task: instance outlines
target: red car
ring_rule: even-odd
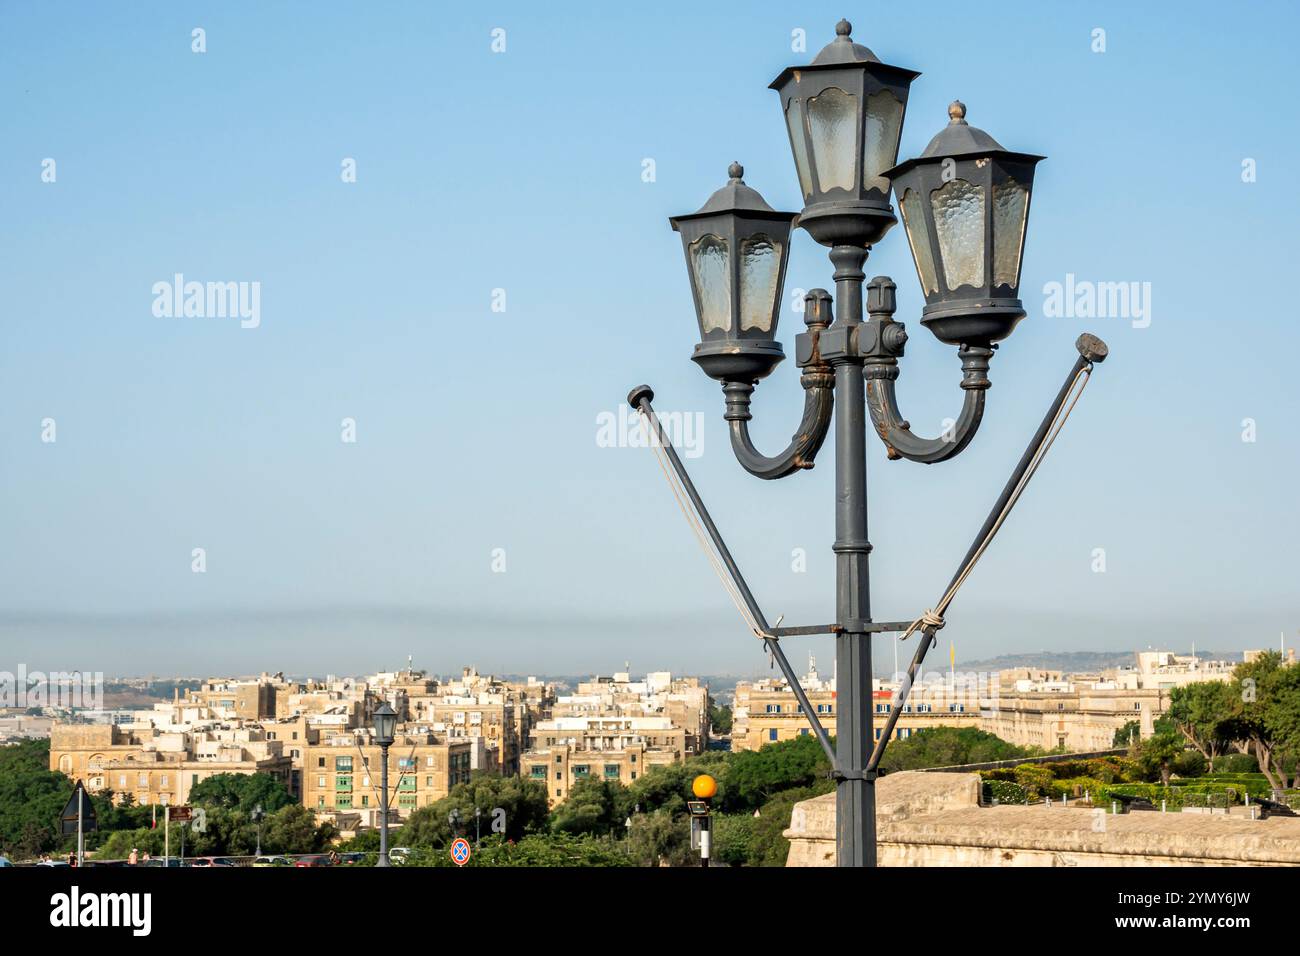
[[[328,855],[322,854],[316,854],[307,856],[299,857],[294,863],[294,867],[320,867],[331,866],[332,863]]]

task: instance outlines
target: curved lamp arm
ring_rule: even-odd
[[[785,450],[772,457],[762,455],[755,447],[749,435],[748,423],[752,418],[749,407],[754,384],[742,382],[728,382],[723,386],[726,397],[726,409],[724,417],[729,423],[733,452],[744,470],[765,480],[785,477],[799,470],[813,467],[815,456],[824,442],[832,419],[834,379],[828,368],[824,373],[809,368],[801,378],[805,393],[803,416],[797,430]]]
[[[799,337],[801,352],[799,364],[803,370],[800,382],[805,391],[803,415],[798,427],[786,449],[772,457],[762,455],[755,447],[749,435],[748,423],[752,418],[749,408],[755,383],[741,380],[724,382],[723,389],[726,399],[724,418],[728,421],[733,453],[744,469],[757,477],[770,480],[786,477],[800,470],[813,468],[815,456],[826,439],[834,411],[834,374],[830,365],[821,359],[817,345],[819,336],[830,323],[831,296],[825,290],[813,289],[805,296],[805,322],[808,331]]]
[[[962,408],[952,429],[933,439],[922,438],[911,431],[909,422],[902,417],[897,402],[895,384],[899,371],[897,364],[867,362],[864,366],[867,407],[875,429],[887,447],[888,458],[901,458],[929,464],[946,460],[959,454],[972,440],[981,422],[985,404],[985,393],[991,384],[987,376],[992,348],[964,345],[959,348],[963,370],[962,389],[966,390]]]

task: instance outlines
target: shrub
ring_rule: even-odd
[[[1186,750],[1172,761],[1172,772],[1181,777],[1199,777],[1206,773],[1208,766],[1206,758],[1196,750]]]
[[[1046,766],[1030,764],[1021,764],[1014,769],[1015,782],[1025,789],[1031,798],[1036,798],[1049,791],[1053,783],[1054,777],[1052,770]]]
[[[1029,802],[1028,793],[1020,784],[1010,781],[994,779],[985,781],[985,798],[991,803],[996,802],[1000,804],[1025,804]]]

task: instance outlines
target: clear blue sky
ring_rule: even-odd
[[[943,466],[888,462],[874,438],[869,451],[875,616],[909,618],[935,601],[1073,358],[1072,340],[1089,328],[1112,350],[1031,490],[948,616],[960,660],[1010,651],[1264,646],[1297,629],[1297,322],[1289,290],[1296,256],[1294,35],[1300,18],[1292,4],[1005,2],[992,17],[964,3],[715,5],[149,3],[0,5],[0,604],[0,668],[102,669],[111,673],[371,670],[415,658],[417,665],[558,673],[620,668],[753,673],[766,664],[699,553],[648,450],[596,446],[597,417],[646,380],[663,410],[705,413],[704,452],[690,467],[771,618],[821,624],[833,613],[833,448],[815,471],[770,484],[743,474],[727,447],[720,390],[688,360],[696,333],[679,241],[666,217],[698,208],[737,158],[772,206],[798,209],[798,186],[771,78],[828,42],[841,15],[884,61],[917,69],[900,153],[914,156],[941,126],[953,97],[1007,147],[1042,153],[1023,269],[1027,318],[995,358],[986,424],[970,450]],[[906,417],[928,434],[960,405],[957,358],[918,325],[921,297],[901,229],[874,251],[867,271],[894,276],[912,336],[899,389]],[[153,316],[151,286],[180,272],[192,280],[261,282],[261,324]],[[1151,324],[1044,317],[1042,287],[1070,273],[1082,280],[1150,282]],[[797,372],[789,361],[757,390],[754,432],[766,450],[783,446],[799,416]],[[831,285],[823,249],[797,235],[786,288]],[[788,354],[800,321],[787,310],[780,333]],[[791,572],[791,549],[807,549],[808,573]],[[342,418],[357,420],[357,443],[339,441]],[[807,30],[808,53],[790,52],[793,29]],[[191,53],[192,28],[206,30],[207,53]],[[206,548],[207,573],[191,572],[193,548]],[[357,183],[340,181],[346,157],[357,161]],[[56,160],[57,182],[41,182],[43,159]],[[43,419],[56,420],[57,442],[41,442]],[[1241,441],[1244,418],[1256,420],[1257,442]],[[493,289],[506,289],[506,312],[491,311]],[[1256,160],[1257,182],[1241,182],[1245,158]],[[492,52],[492,29],[505,29],[506,52]],[[1092,571],[1094,548],[1106,549],[1106,573]],[[810,641],[828,672],[830,644]]]

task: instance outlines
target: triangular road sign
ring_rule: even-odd
[[[73,834],[77,832],[79,809],[82,828],[83,832],[98,829],[92,803],[81,781],[77,781],[74,792],[61,814],[61,829],[64,834]]]

